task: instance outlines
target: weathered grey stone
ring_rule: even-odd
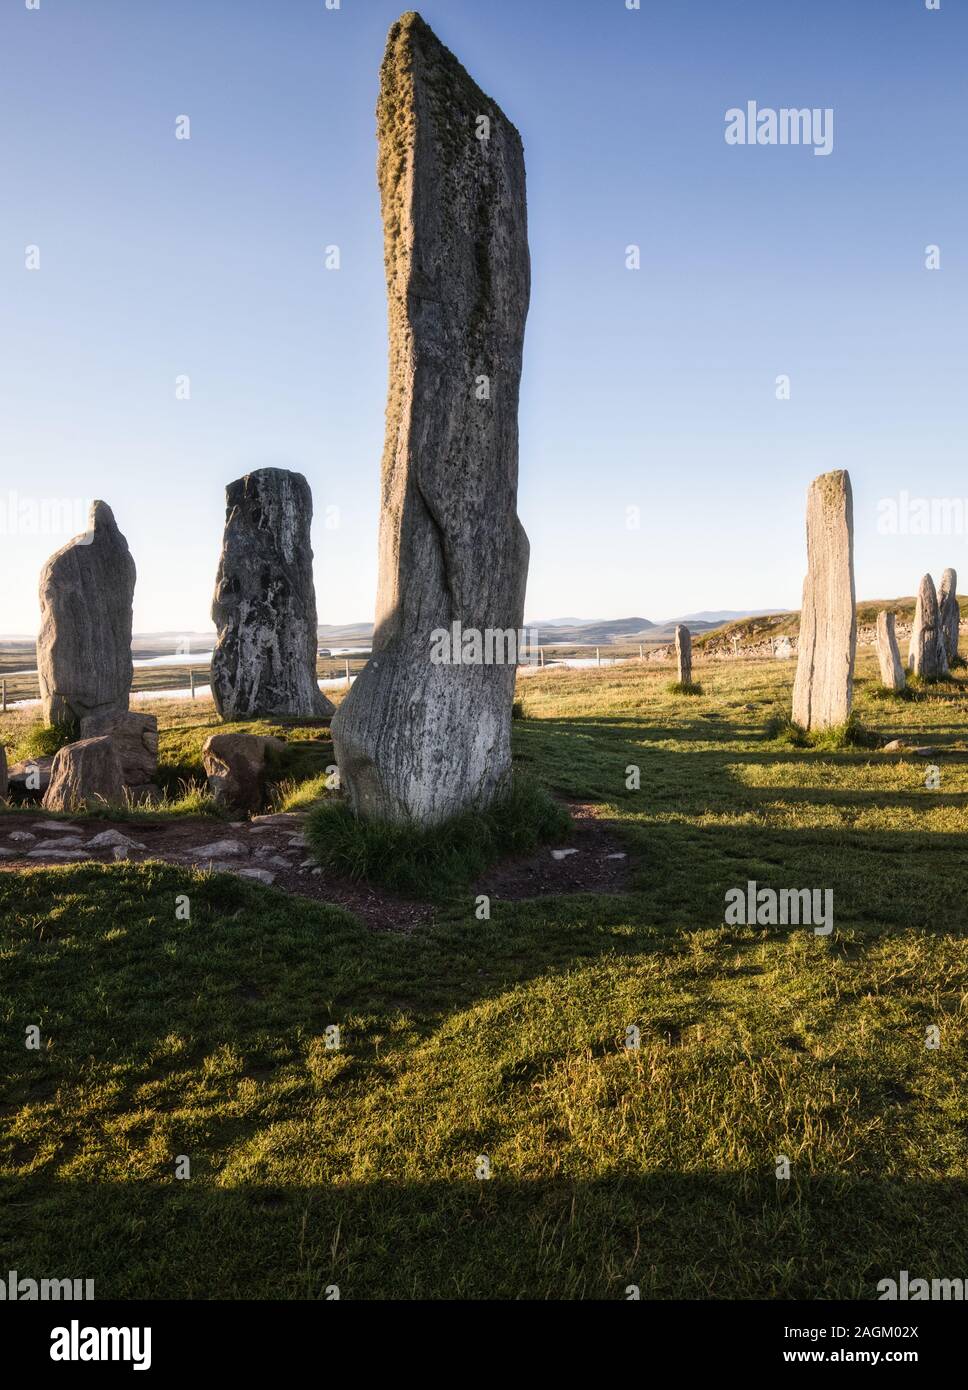
[[[8,769],[5,748],[0,743],[0,799],[5,799],[8,794]]]
[[[209,791],[219,806],[236,811],[255,812],[261,810],[265,800],[268,767],[267,756],[270,750],[281,751],[286,747],[280,739],[244,734],[224,734],[211,736],[203,747],[203,765],[207,776]]]
[[[887,690],[898,691],[905,689],[906,681],[895,632],[895,613],[883,609],[877,614],[876,645],[882,684]]]
[[[798,645],[798,658],[793,697],[793,720],[804,729],[812,730],[841,725],[850,717],[856,645],[856,621],[853,558],[852,492],[848,473],[842,469],[818,476],[811,484],[807,496],[807,534],[808,570],[804,585]]]
[[[227,486],[226,524],[212,613],[218,632],[211,668],[211,689],[218,713],[226,720],[271,716],[329,717],[334,709],[320,690],[316,676],[317,618],[311,548],[312,494],[304,476],[280,469],[260,469]]]
[[[220,860],[232,856],[248,857],[248,848],[238,840],[223,840],[191,851],[191,858],[198,860]]]
[[[47,561],[40,578],[41,627],[37,645],[38,674],[44,721],[49,724],[70,723],[91,714],[127,711],[133,672],[131,652],[132,606],[136,577],[135,564],[108,504],[96,500],[91,507],[88,532],[68,543]]]
[[[125,782],[135,801],[152,787],[158,769],[158,722],[156,716],[135,712],[116,713],[89,715],[81,721],[80,730],[82,738],[110,736],[117,750]]]
[[[445,664],[431,659],[438,637],[457,623],[484,643],[488,634],[520,630],[530,548],[516,513],[519,389],[530,282],[523,147],[518,132],[417,15],[408,14],[391,28],[383,64],[378,108],[379,160],[390,327],[390,379],[382,479],[379,584],[373,657],[337,712],[332,729],[342,781],[354,809],[366,818],[432,824],[495,800],[508,785],[515,662]]]
[[[912,673],[927,681],[934,681],[946,675],[948,670],[947,658],[941,629],[940,616],[936,589],[931,575],[927,574],[922,579],[918,593],[910,640],[908,665]]]
[[[949,667],[958,659],[958,649],[960,630],[960,607],[957,595],[957,573],[952,567],[944,571],[938,593],[940,632],[945,651],[946,662]]]
[[[122,848],[126,850],[143,850],[147,847],[142,843],[138,842],[118,831],[112,829],[100,833],[88,842],[88,849]]]
[[[676,626],[675,633],[675,648],[678,670],[678,680],[680,684],[687,685],[692,684],[692,652],[691,635],[688,626],[681,624]]]
[[[49,786],[53,755],[49,755],[10,765],[8,772],[9,790],[29,798],[42,796]]]
[[[50,784],[43,800],[44,809],[72,811],[103,804],[122,805],[125,801],[125,790],[121,765],[114,743],[110,737],[99,737],[79,741],[60,749],[54,759]]]

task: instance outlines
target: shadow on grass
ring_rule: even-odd
[[[96,1297],[115,1299],[323,1300],[334,1285],[343,1300],[465,1299],[470,1300],[624,1300],[629,1285],[637,1285],[643,1299],[877,1299],[877,1283],[905,1269],[924,1277],[962,1277],[968,1234],[968,1183],[953,1181],[914,1182],[815,1178],[786,1184],[758,1174],[635,1174],[618,1171],[587,1182],[563,1175],[554,1181],[378,1181],[335,1185],[218,1187],[206,1176],[180,1182],[0,1184],[5,1258],[22,1276],[93,1277]]]

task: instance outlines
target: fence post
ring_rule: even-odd
[[[346,659],[345,666],[346,684],[348,688],[351,686],[350,667],[350,663]]]
[[[6,679],[4,678],[0,683],[0,707],[2,707],[2,712],[6,712],[7,707],[6,690]]]
[[[194,700],[196,698],[195,681],[195,675],[194,670],[190,668],[189,673],[191,698]]]
[[[600,648],[596,648],[596,654],[597,664],[599,668],[601,665],[601,659]]]

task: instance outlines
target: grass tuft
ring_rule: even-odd
[[[54,725],[45,725],[39,721],[26,728],[11,751],[11,762],[27,762],[38,758],[54,756],[60,749],[81,738],[79,726],[76,722],[66,722]]]
[[[823,729],[808,731],[794,721],[790,715],[785,713],[774,715],[768,722],[766,730],[768,740],[803,749],[811,748],[826,751],[840,751],[851,748],[878,749],[884,744],[880,735],[861,724],[856,712],[852,712],[845,723]]]
[[[516,778],[508,796],[484,812],[470,812],[427,830],[408,824],[367,822],[357,817],[345,801],[334,801],[315,809],[306,825],[310,848],[322,867],[357,880],[363,879],[408,896],[441,899],[465,887],[501,857],[532,852],[540,843],[565,837],[571,825],[568,814],[543,788]]]
[[[676,682],[669,684],[666,688],[668,693],[677,695],[694,696],[699,696],[703,694],[703,688],[701,684],[693,682]]]

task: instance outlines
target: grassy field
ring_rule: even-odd
[[[521,678],[514,744],[519,775],[562,796],[596,801],[633,866],[630,892],[492,903],[491,920],[477,920],[473,891],[450,897],[412,934],[371,931],[343,912],[256,886],[158,865],[74,868],[0,874],[0,1043],[4,1080],[0,1133],[0,1245],[20,1273],[93,1277],[100,1297],[320,1299],[334,1283],[344,1298],[623,1298],[630,1283],[652,1298],[870,1298],[886,1276],[962,1276],[968,1237],[968,945],[965,910],[968,854],[968,683],[960,678],[908,702],[878,700],[872,655],[863,653],[856,700],[861,721],[886,735],[935,746],[937,757],[793,748],[766,735],[772,715],[788,710],[793,662],[697,662],[701,696],[671,695],[668,666],[549,672]],[[725,892],[752,879],[762,886],[833,889],[835,932],[823,938],[802,927],[724,926]],[[161,740],[167,767],[192,775],[210,714],[179,706]],[[289,792],[313,787],[331,750],[309,730]],[[27,1025],[40,1024],[40,1050],[24,1048]],[[175,1178],[178,1156],[190,1158],[190,1178]],[[326,1048],[329,1026],[340,1028],[339,1049]],[[639,1048],[625,1047],[629,1026],[640,1029]],[[186,894],[191,920],[175,915]],[[941,1047],[924,1046],[937,1025]]]

